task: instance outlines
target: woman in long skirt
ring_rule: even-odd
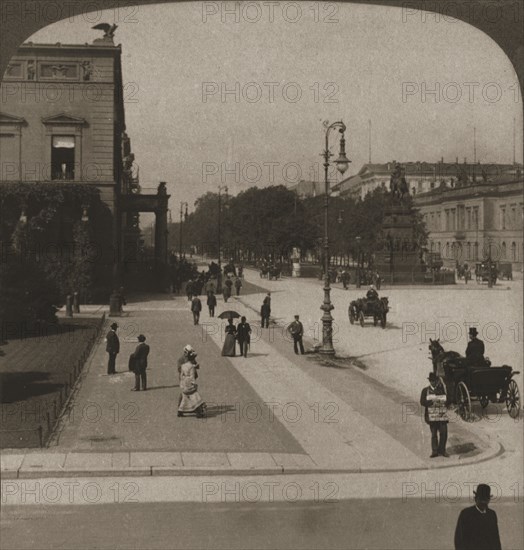
[[[222,350],[222,356],[235,357],[236,335],[236,327],[235,327],[232,319],[228,319],[228,324],[225,329],[225,339]]]
[[[198,375],[197,371],[198,367],[197,363],[188,360],[186,363],[182,364],[180,372],[180,387],[181,391],[178,409],[178,416],[183,416],[186,414],[194,413],[198,417],[204,417],[206,405],[198,392],[198,386],[196,382]]]

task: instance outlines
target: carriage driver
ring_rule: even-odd
[[[477,338],[478,332],[475,327],[469,327],[469,336],[470,340],[467,347],[465,354],[467,359],[468,364],[472,366],[483,366],[485,362],[484,354],[485,348],[483,341]]]
[[[379,296],[379,295],[374,285],[370,285],[370,286],[366,294],[367,299],[371,301],[373,301],[378,300]]]

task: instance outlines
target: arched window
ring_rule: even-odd
[[[516,243],[514,242],[512,242],[511,247],[511,257],[512,261],[517,261],[517,250]]]
[[[471,243],[469,242],[467,242],[466,249],[466,259],[471,260]]]
[[[478,261],[479,243],[477,242],[475,242],[474,247],[474,260],[477,261]]]
[[[445,247],[446,253],[445,251],[446,257],[447,258],[449,258],[450,248],[449,242],[446,243],[446,249]]]
[[[441,244],[439,241],[437,244],[437,250],[440,255],[441,252]]]
[[[430,244],[430,252],[433,252],[434,250],[434,242],[431,241]]]
[[[504,242],[502,242],[501,251],[501,259],[504,260],[506,259],[506,243]]]

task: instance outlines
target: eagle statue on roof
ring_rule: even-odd
[[[92,27],[92,29],[100,30],[104,31],[104,35],[103,38],[111,38],[111,40],[114,36],[115,30],[117,29],[118,25],[115,24],[111,25],[107,23],[100,23]]]

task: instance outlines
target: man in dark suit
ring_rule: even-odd
[[[264,298],[263,303],[261,309],[261,314],[262,328],[269,328],[269,322],[271,310],[271,298],[270,293],[267,293],[267,296]]]
[[[112,329],[107,333],[106,338],[106,350],[109,355],[107,373],[109,375],[116,374],[115,363],[116,365],[116,357],[120,350],[120,347],[118,335],[115,333],[118,327],[117,323],[113,323],[110,328]]]
[[[146,373],[147,365],[147,360],[150,349],[149,345],[145,344],[146,337],[141,334],[138,338],[139,343],[133,355],[133,360],[135,379],[135,386],[131,391],[140,391],[140,381],[142,384],[142,390],[146,392],[147,386],[147,377]]]
[[[287,329],[293,338],[294,344],[294,353],[298,355],[298,348],[300,348],[300,353],[303,354],[305,353],[302,339],[304,331],[303,324],[299,320],[299,315],[294,315],[294,320]]]
[[[246,317],[242,315],[241,321],[237,326],[237,331],[236,338],[239,343],[240,351],[241,356],[247,357],[247,350],[250,343],[250,336],[252,331],[250,325],[246,321]]]
[[[199,299],[197,295],[194,295],[191,305],[191,310],[193,314],[194,325],[200,324],[199,323],[199,319],[202,308],[201,300]]]
[[[217,300],[215,295],[213,291],[209,291],[207,301],[207,305],[209,309],[209,313],[210,317],[214,317],[215,312],[215,308],[217,304]]]
[[[474,492],[475,500],[475,505],[471,507],[466,508],[461,511],[458,519],[454,537],[455,550],[501,550],[501,545],[496,512],[487,507],[491,498],[490,490],[490,486],[485,484],[479,484]]]
[[[469,330],[470,343],[469,341],[467,347],[465,354],[467,359],[468,364],[472,366],[483,366],[485,363],[484,353],[485,349],[483,341],[477,338],[478,332],[475,327],[471,327]]]

